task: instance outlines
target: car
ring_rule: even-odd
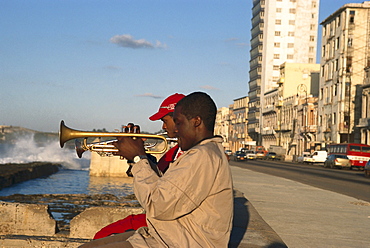
[[[307,162],[308,159],[310,159],[310,155],[312,155],[308,152],[303,152],[302,155],[297,158],[297,162],[299,163],[303,163]]]
[[[265,157],[265,153],[263,152],[256,152],[256,158],[259,159],[264,159]]]
[[[278,155],[274,152],[268,152],[265,157],[266,160],[280,160]]]
[[[246,160],[247,156],[246,153],[245,153],[241,151],[236,151],[234,155],[234,159],[235,161],[239,161]]]
[[[352,165],[350,160],[346,155],[336,154],[330,154],[326,159],[324,163],[324,167],[327,168],[333,168],[337,167],[342,168],[351,168]]]
[[[225,153],[229,156],[233,155],[232,154],[232,151],[230,150],[225,150]]]
[[[247,156],[247,160],[255,160],[256,158],[256,154],[253,152],[255,151],[247,150],[245,152]]]
[[[370,160],[368,161],[367,162],[364,167],[364,173],[365,177],[370,177]]]

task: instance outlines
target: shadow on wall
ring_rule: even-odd
[[[234,191],[234,212],[233,225],[231,233],[230,241],[228,246],[229,248],[238,247],[239,245],[242,241],[247,230],[248,225],[250,216],[249,215],[248,207],[247,202],[248,202],[241,192],[238,191]]]

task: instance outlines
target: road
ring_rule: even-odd
[[[285,178],[319,188],[332,191],[338,193],[349,196],[369,202],[370,202],[370,178],[365,178],[363,171],[355,170],[322,168],[322,165],[310,165],[298,163],[276,161],[254,160],[235,162],[231,157],[230,163],[232,165],[267,174]]]

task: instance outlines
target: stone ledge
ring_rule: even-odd
[[[16,203],[0,202],[0,235],[12,234],[13,235],[46,235],[50,236],[55,234],[57,229],[56,221],[53,219],[48,210],[49,206],[48,205],[34,204],[24,204]]]
[[[48,176],[55,173],[60,169],[61,165],[53,163],[45,162],[32,162],[34,163],[18,164],[0,164],[0,189],[11,186],[14,184],[37,178],[44,177]]]

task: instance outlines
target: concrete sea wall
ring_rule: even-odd
[[[60,169],[61,165],[53,163],[45,162],[31,162],[33,163],[19,164],[0,164],[0,189],[11,186],[14,184],[18,183],[32,179],[48,176],[55,173]]]

